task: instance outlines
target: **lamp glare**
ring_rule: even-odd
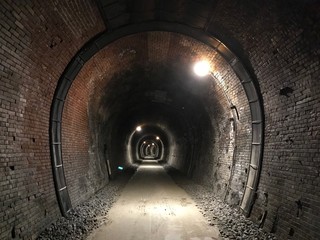
[[[203,77],[209,74],[210,68],[210,66],[208,62],[206,61],[199,61],[201,62],[197,62],[194,66],[194,70],[195,74],[201,77]]]

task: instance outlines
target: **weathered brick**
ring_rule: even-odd
[[[0,84],[0,134],[10,141],[0,142],[0,154],[6,156],[0,161],[7,168],[3,169],[7,180],[1,181],[0,194],[3,203],[10,202],[14,204],[15,211],[9,214],[7,205],[0,205],[0,212],[6,214],[1,218],[0,239],[8,239],[13,225],[20,226],[15,229],[25,239],[33,239],[41,229],[59,216],[59,212],[53,187],[51,164],[48,140],[48,133],[50,106],[56,84],[67,63],[85,42],[104,28],[102,22],[98,22],[95,29],[88,26],[93,24],[91,18],[87,13],[87,6],[94,8],[93,2],[79,2],[79,9],[81,13],[81,30],[85,35],[74,37],[63,36],[64,44],[59,46],[54,50],[47,49],[51,40],[51,36],[60,35],[60,32],[68,32],[68,26],[62,22],[60,17],[54,10],[53,3],[39,5],[36,7],[31,4],[18,4],[13,1],[1,1],[0,6],[1,12],[1,20],[0,41],[1,45],[0,54],[1,77]],[[46,217],[39,213],[39,207],[36,203],[41,195],[48,204]],[[48,29],[41,32],[38,27],[40,23]],[[26,185],[30,186],[28,191],[34,195],[28,196],[25,189]],[[44,19],[40,12],[45,13],[48,17]],[[51,67],[46,69],[41,68],[44,64]],[[70,18],[78,14],[70,12]],[[43,138],[43,143],[37,140]],[[35,138],[35,143],[31,140]]]
[[[148,13],[137,13],[137,8],[121,10],[120,21],[111,22],[113,26],[150,20],[166,19],[170,22],[178,21],[186,25],[203,27],[207,33],[216,36],[235,52],[252,72],[261,90],[264,104],[266,128],[263,164],[258,194],[251,218],[255,220],[265,211],[269,211],[265,223],[265,230],[274,231],[281,238],[287,240],[290,228],[294,230],[293,239],[319,239],[319,173],[319,75],[319,6],[313,1],[295,1],[288,3],[276,1],[263,1],[259,6],[250,1],[219,1],[211,11],[197,3],[195,16],[191,17],[188,9],[176,15],[179,4],[166,4],[166,8],[160,11],[157,5],[150,7]],[[26,239],[34,239],[37,233],[58,216],[58,212],[52,180],[48,134],[50,105],[57,82],[66,66],[84,43],[105,29],[94,1],[84,1],[57,3],[46,1],[33,1],[23,4],[13,1],[1,1],[0,38],[0,138],[0,161],[9,166],[4,169],[5,176],[14,182],[0,186],[1,212],[6,213],[0,221],[0,239],[8,239],[14,222],[17,226],[17,232]],[[215,51],[207,48],[192,39],[175,34],[158,32],[131,36],[117,41],[94,56],[81,71],[70,89],[63,115],[63,150],[67,180],[72,202],[77,205],[105,183],[91,184],[89,175],[96,173],[91,167],[100,153],[95,147],[94,134],[90,129],[94,115],[88,115],[88,110],[98,113],[96,104],[107,88],[107,84],[113,74],[122,73],[123,69],[132,70],[136,65],[145,66],[146,62],[166,62],[193,61],[202,54],[206,56],[211,54],[225,83],[225,88],[232,101],[238,108],[240,117],[235,143],[228,134],[231,128],[227,123],[228,109],[222,93],[217,86],[207,86],[214,94],[204,93],[209,115],[221,124],[215,130],[222,133],[211,139],[204,126],[195,126],[209,140],[215,141],[202,149],[204,154],[199,156],[194,178],[205,185],[210,178],[215,192],[223,197],[230,175],[232,180],[228,189],[241,196],[246,179],[250,149],[250,114],[246,98],[236,76],[220,56],[215,56]],[[36,202],[42,192],[48,204],[48,218],[39,213]],[[30,172],[32,181],[39,182],[39,186],[31,185],[34,195],[28,195],[23,187],[30,183]],[[21,198],[16,204],[16,213],[11,212],[1,203],[14,201]],[[303,215],[296,217],[297,201],[301,201]],[[236,161],[232,163],[233,144],[237,145]],[[280,90],[290,86],[292,93],[281,95]],[[268,202],[263,201],[264,193],[268,193]],[[173,157],[177,159],[183,156],[183,151]],[[219,175],[219,179],[213,177],[214,172]],[[231,175],[229,167],[235,166]],[[133,49],[137,53],[129,55]],[[177,160],[177,165],[184,165]],[[11,171],[10,166],[16,167]]]

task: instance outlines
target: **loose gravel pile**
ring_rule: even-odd
[[[204,187],[195,183],[176,172],[168,167],[165,167],[167,171],[174,181],[192,197],[200,211],[207,220],[209,224],[218,228],[221,236],[221,239],[226,240],[275,240],[276,238],[273,234],[264,232],[259,226],[243,216],[238,209],[232,208],[227,204],[216,198],[213,193]]]
[[[48,227],[38,236],[37,240],[49,240],[84,239],[95,229],[99,227],[106,222],[107,218],[107,214],[112,205],[118,198],[122,189],[131,177],[135,170],[129,170],[120,175],[117,179],[112,181],[105,187],[87,201],[75,207],[74,209],[70,210],[66,218],[62,217]]]
[[[46,240],[85,239],[93,230],[98,228],[107,221],[107,214],[112,205],[118,198],[121,191],[132,175],[134,171],[130,171],[123,174],[115,180],[110,182],[106,187],[101,190],[87,201],[79,205],[69,212],[66,218],[62,217],[48,227],[39,235],[38,240]],[[210,225],[218,227],[222,240],[274,240],[277,238],[272,234],[264,232],[258,225],[247,219],[236,209],[232,208],[228,205],[215,197],[214,194],[202,186],[194,183],[166,166],[166,169],[176,183],[182,188],[193,198],[201,212]]]

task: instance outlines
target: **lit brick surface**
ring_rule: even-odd
[[[302,240],[319,239],[320,184],[319,131],[320,94],[319,77],[319,5],[312,1],[292,1],[288,4],[275,1],[254,2],[226,0],[211,4],[189,1],[186,5],[164,1],[162,5],[150,0],[141,13],[139,3],[110,13],[106,9],[105,14],[118,16],[109,22],[112,29],[128,24],[149,20],[160,20],[177,22],[202,29],[219,38],[243,60],[256,78],[261,90],[264,103],[266,126],[264,157],[258,194],[251,218],[256,221],[267,211],[264,227],[267,231],[273,231],[282,239],[292,238]],[[69,61],[83,45],[105,28],[94,1],[30,1],[22,4],[18,1],[1,1],[0,6],[0,210],[0,239],[20,238],[31,239],[42,229],[59,215],[53,184],[48,139],[49,116],[52,97],[58,80]],[[173,34],[152,33],[129,37],[120,40],[103,50],[87,63],[71,88],[64,113],[63,134],[63,154],[68,185],[73,205],[87,198],[104,183],[104,175],[97,170],[103,168],[103,159],[95,138],[98,132],[96,117],[100,117],[98,105],[106,89],[109,78],[123,69],[132,70],[135,64],[142,66],[147,63],[172,63],[177,61],[185,64],[199,58],[201,54],[215,54],[196,42]],[[227,92],[239,111],[238,133],[234,143],[228,133],[230,128],[225,114],[227,110],[225,101],[218,102],[222,97],[221,90],[212,85],[215,94],[205,96],[204,100],[212,117],[214,128],[213,138],[203,129],[197,128],[204,133],[203,146],[198,149],[200,158],[194,173],[194,179],[205,184],[211,184],[219,196],[224,197],[231,171],[233,171],[228,200],[232,202],[241,196],[245,182],[249,158],[250,134],[250,118],[245,96],[237,79],[218,55],[213,59],[226,84]],[[237,144],[237,156],[232,168],[232,149],[231,144]],[[225,123],[217,126],[217,122]],[[94,133],[89,129],[97,129]]]
[[[206,123],[202,116],[194,116],[196,123],[189,121],[196,137],[192,143],[195,147],[194,153],[194,163],[195,169],[193,173],[194,179],[200,183],[212,186],[217,195],[224,198],[226,196],[229,202],[237,205],[241,199],[246,181],[246,170],[249,164],[251,135],[250,124],[250,110],[240,82],[225,61],[212,49],[192,39],[178,34],[158,32],[152,32],[125,37],[111,44],[95,55],[84,67],[75,81],[66,104],[64,115],[63,134],[65,140],[72,135],[72,141],[66,140],[68,145],[74,148],[67,154],[69,147],[64,146],[64,159],[68,166],[81,166],[86,155],[82,158],[76,150],[80,148],[87,135],[90,140],[92,146],[107,144],[111,152],[113,172],[118,164],[124,164],[123,160],[125,156],[117,152],[117,145],[110,145],[111,129],[119,127],[115,124],[109,127],[109,131],[96,132],[99,125],[110,125],[109,117],[113,116],[111,112],[126,107],[118,104],[116,109],[107,100],[112,94],[121,96],[126,99],[126,93],[122,84],[117,89],[112,80],[114,76],[120,76],[117,81],[122,81],[120,77],[140,66],[157,68],[157,63],[166,64],[169,68],[174,69],[180,66],[188,66],[187,69],[191,68],[195,61],[204,58],[211,60],[218,75],[223,76],[224,82],[218,85],[209,79],[205,80],[204,86],[205,90],[201,93],[193,92],[201,97],[206,111],[210,117],[210,122]],[[188,165],[186,153],[191,150],[186,148],[186,143],[182,136],[178,136],[169,162],[175,167],[184,171]],[[234,141],[234,136],[230,132],[232,125],[230,121],[232,117],[228,103],[222,91],[223,86],[233,104],[237,106],[240,119],[236,120],[237,128],[237,135]],[[68,177],[68,169],[66,178],[70,178],[70,186],[77,185],[75,193],[81,192],[81,184],[75,183],[73,174]],[[233,159],[233,146],[237,144],[237,156]],[[102,150],[94,147],[94,154],[103,155]],[[91,133],[87,124],[87,113],[90,113],[89,120],[91,124]],[[79,199],[78,194],[72,194],[72,199]],[[82,171],[84,175],[88,166],[84,166]],[[72,128],[68,121],[72,121]],[[186,133],[189,129],[183,129]],[[200,81],[195,78],[195,82]],[[147,55],[145,50],[148,49]],[[103,135],[109,136],[104,138]]]
[[[36,237],[38,232],[60,215],[56,199],[53,183],[48,136],[50,106],[57,82],[66,65],[80,47],[94,35],[103,30],[104,26],[95,16],[97,10],[93,4],[87,1],[80,1],[72,6],[79,8],[77,12],[70,11],[71,5],[61,4],[55,8],[54,3],[45,1],[31,1],[23,4],[18,1],[1,1],[0,8],[0,137],[0,239],[10,239],[14,237],[18,239],[32,239]],[[69,21],[80,17],[82,21]]]
[[[225,1],[218,5],[209,31],[219,36],[222,41],[233,47],[236,52],[251,62],[253,70],[258,80],[263,96],[266,119],[266,131],[264,157],[257,201],[253,211],[252,218],[258,220],[266,210],[267,216],[264,226],[266,230],[274,232],[282,239],[319,239],[319,212],[320,200],[319,189],[320,185],[319,170],[319,109],[320,104],[319,67],[319,4],[314,2],[300,2],[296,1],[289,3],[269,2],[264,6],[253,3],[237,3],[230,1]]]

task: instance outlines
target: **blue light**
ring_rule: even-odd
[[[118,166],[118,170],[123,170],[124,168],[122,166]]]

